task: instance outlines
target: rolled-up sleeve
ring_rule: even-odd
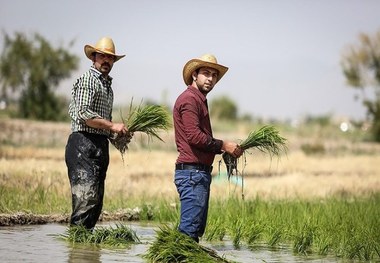
[[[98,118],[102,118],[99,114],[90,109],[93,102],[96,91],[97,85],[95,78],[91,78],[85,79],[78,79],[75,85],[73,97],[75,101],[75,105],[76,109],[75,110],[77,114],[76,118],[78,122],[85,123],[88,119]]]

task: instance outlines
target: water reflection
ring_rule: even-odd
[[[151,225],[131,224],[131,228],[135,231],[142,243],[134,245],[128,248],[118,249],[107,249],[91,245],[70,244],[58,237],[66,232],[68,226],[59,224],[50,224],[46,225],[26,226],[0,227],[0,262],[38,262],[42,263],[47,262],[78,263],[99,263],[122,262],[140,263],[146,261],[141,257],[148,249],[150,244],[154,241],[157,228]],[[236,262],[244,263],[249,262],[319,262],[339,262],[334,258],[325,258],[294,256],[290,249],[283,249],[273,250],[263,247],[252,250],[242,245],[239,249],[234,248],[232,242],[228,240],[212,244],[201,241],[201,244],[212,248],[218,251],[218,254]],[[113,223],[102,224],[108,225]]]
[[[69,252],[68,263],[101,263],[100,257],[100,253],[101,249],[97,247],[93,246],[75,246],[73,245],[69,247]]]

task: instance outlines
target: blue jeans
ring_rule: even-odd
[[[178,230],[183,233],[191,237],[198,242],[200,237],[204,234],[206,226],[208,212],[211,178],[211,174],[204,171],[194,170],[175,170],[175,184],[180,197],[181,207],[180,223]]]

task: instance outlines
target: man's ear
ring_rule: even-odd
[[[95,59],[96,53],[95,52],[91,54],[91,59],[93,62],[94,63],[95,63]]]
[[[197,73],[195,70],[192,74],[192,78],[194,82],[197,78]]]

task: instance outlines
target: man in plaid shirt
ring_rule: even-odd
[[[80,77],[75,82],[71,93],[72,97],[69,107],[69,114],[71,118],[71,128],[72,132],[69,137],[66,147],[65,157],[72,194],[72,212],[70,220],[70,225],[81,225],[89,229],[93,229],[100,215],[102,210],[104,191],[104,183],[109,162],[109,142],[108,140],[110,136],[122,136],[127,134],[127,127],[122,123],[118,123],[112,122],[113,92],[111,85],[113,80],[109,75],[114,63],[126,55],[115,55],[115,48],[112,38],[104,37],[97,42],[95,46],[87,45],[84,48],[85,54],[93,63],[92,67]]]

